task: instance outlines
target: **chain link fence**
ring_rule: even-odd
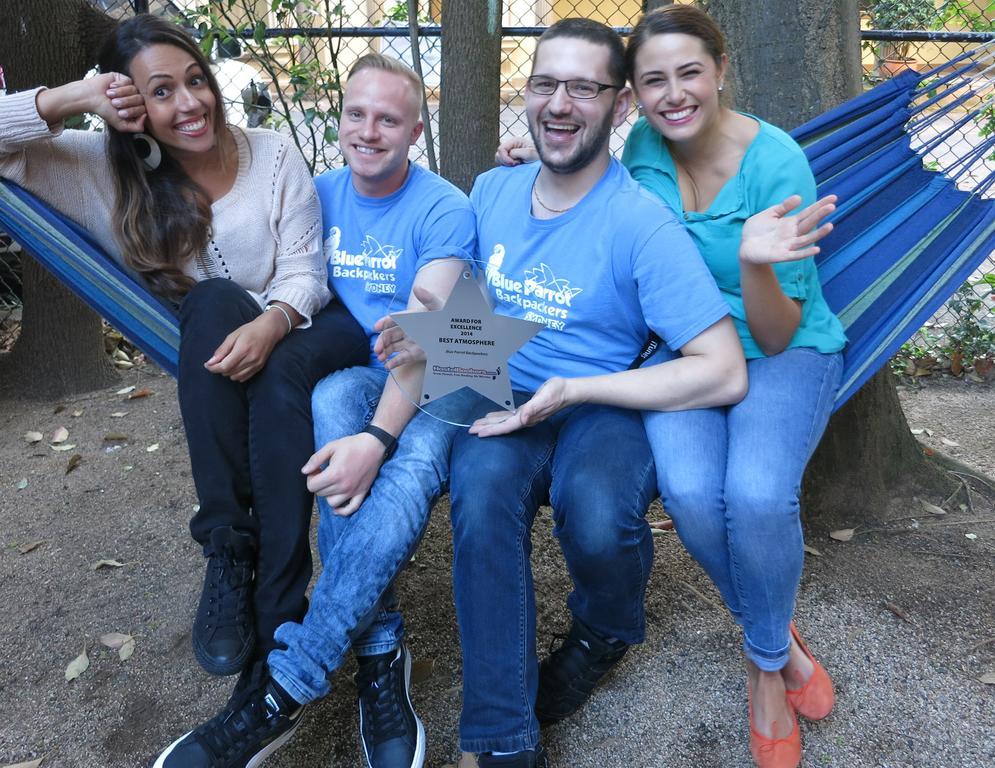
[[[428,96],[429,127],[411,152],[411,160],[430,166],[426,140],[438,144],[439,93],[441,73],[441,4],[466,0],[417,0],[415,25],[410,23],[406,0],[90,0],[105,11],[119,17],[144,10],[178,20],[193,30],[215,61],[230,121],[242,125],[267,125],[292,135],[314,173],[342,165],[336,137],[343,81],[353,62],[368,51],[379,51],[420,67]],[[860,3],[864,81],[870,86],[908,67],[923,72],[985,41],[995,30],[995,4],[982,0],[866,0]],[[537,37],[546,26],[561,18],[582,15],[624,30],[634,24],[647,5],[646,0],[504,0],[501,79],[501,123],[503,136],[527,134],[523,91]],[[942,368],[971,371],[972,358],[995,358],[995,325],[992,312],[995,263],[990,259],[958,294],[903,348],[895,369],[918,376]],[[20,283],[18,261],[0,238],[0,350],[9,342],[18,314]],[[619,154],[636,113],[612,135],[611,149]],[[995,129],[995,111],[989,122],[978,127],[982,135]],[[944,158],[936,157],[937,167],[945,167]]]

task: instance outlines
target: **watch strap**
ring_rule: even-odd
[[[370,423],[364,427],[363,432],[370,434],[378,439],[383,445],[385,449],[384,462],[392,457],[397,448],[397,439],[387,431]]]

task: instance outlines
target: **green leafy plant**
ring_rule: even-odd
[[[383,19],[391,22],[404,23],[408,22],[409,16],[407,0],[400,0],[385,11]],[[431,17],[424,13],[419,13],[416,18],[418,22],[422,24],[432,22]]]
[[[343,3],[330,0],[271,0],[267,4],[250,0],[214,0],[196,6],[183,13],[180,22],[194,29],[199,36],[203,50],[210,56],[217,44],[242,43],[249,60],[269,79],[272,92],[272,126],[291,136],[313,174],[327,169],[335,158],[342,98],[342,77],[339,70],[339,59],[343,38],[333,32],[344,24]],[[271,19],[277,29],[325,29],[326,35],[270,36]]]
[[[870,18],[871,28],[879,30],[925,30],[933,28],[940,23],[943,11],[937,7],[935,0],[871,0],[864,4],[864,9]],[[909,60],[910,41],[883,41],[878,50],[879,59],[895,58],[905,60]]]
[[[954,321],[944,329],[947,341],[943,350],[953,358],[957,356],[966,364],[995,357],[995,318],[992,307],[995,302],[995,273],[989,273],[976,280],[966,282],[957,291],[947,304],[947,309],[954,315]]]

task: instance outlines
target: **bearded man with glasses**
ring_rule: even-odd
[[[582,705],[597,683],[644,634],[643,598],[653,557],[652,536],[643,515],[656,493],[653,461],[639,410],[681,410],[737,402],[746,391],[745,360],[726,305],[691,240],[674,213],[642,190],[608,151],[609,134],[630,110],[630,91],[624,85],[623,45],[615,31],[583,18],[555,23],[540,39],[525,95],[529,128],[542,163],[490,170],[478,178],[471,195],[481,256],[487,259],[487,284],[500,313],[543,323],[544,329],[510,358],[508,368],[518,408],[488,415],[455,437],[450,464],[450,489],[454,550],[454,593],[463,651],[463,707],[460,724],[461,749],[476,754],[479,768],[540,768],[548,762],[539,741],[539,726],[563,718]],[[575,588],[567,602],[574,622],[562,645],[539,666],[536,651],[535,601],[529,560],[531,527],[538,509],[548,499],[553,508],[554,528]],[[633,367],[651,331],[662,340],[651,366]]]

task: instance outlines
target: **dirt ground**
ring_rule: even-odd
[[[150,366],[128,372],[119,387],[62,403],[0,402],[0,605],[4,606],[0,635],[0,766],[43,757],[42,768],[145,766],[174,738],[217,711],[227,698],[232,681],[209,677],[198,668],[190,648],[189,627],[202,579],[203,561],[185,528],[195,501],[173,381]],[[796,613],[800,629],[835,679],[839,704],[827,721],[802,725],[806,766],[928,766],[978,768],[995,766],[995,602],[995,511],[986,481],[964,476],[969,492],[923,500],[944,507],[942,516],[910,498],[898,498],[890,509],[854,509],[846,518],[807,520],[806,537],[811,548]],[[582,713],[543,734],[554,766],[748,766],[746,703],[738,632],[720,605],[718,595],[672,534],[660,535],[648,602],[648,642],[633,650]],[[413,652],[419,661],[414,703],[429,733],[428,765],[437,768],[456,759],[461,666],[448,580],[451,542],[442,506],[401,586]],[[989,478],[995,475],[995,387],[940,378],[900,393],[910,424],[926,445],[956,458]],[[351,662],[337,677],[333,695],[311,707],[294,741],[267,763],[275,768],[359,765]],[[564,600],[569,584],[546,513],[537,521],[535,556],[541,649],[567,622]],[[135,653],[125,661],[99,640],[112,631],[133,636]],[[90,666],[68,683],[66,669],[85,649]],[[829,533],[856,527],[852,540],[836,542]],[[60,426],[69,430],[64,442],[54,448],[51,438]],[[44,438],[31,444],[22,437],[35,430]],[[102,559],[123,564],[93,568]]]

